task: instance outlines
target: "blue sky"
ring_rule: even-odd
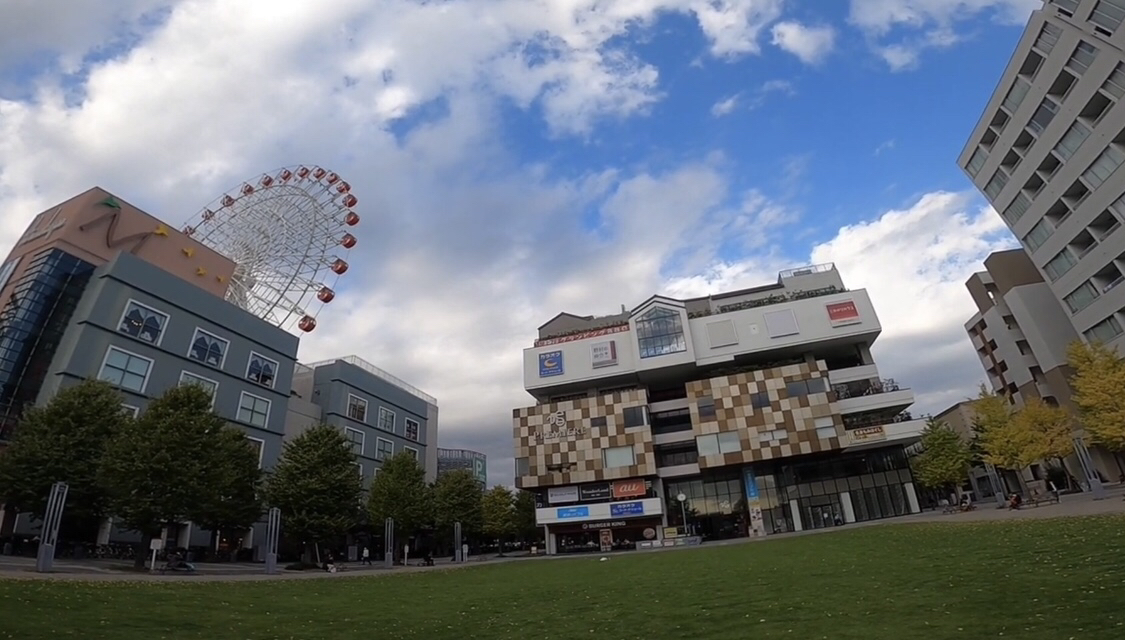
[[[835,261],[849,286],[868,288],[885,327],[874,352],[884,375],[914,388],[922,411],[936,411],[972,393],[982,374],[961,326],[973,310],[962,283],[989,253],[1014,241],[954,164],[1038,0],[718,0],[445,0],[333,0],[315,5],[278,0],[259,4],[168,0],[74,1],[66,15],[45,16],[36,3],[16,4],[0,23],[0,207],[0,245],[10,245],[36,212],[96,184],[176,225],[223,192],[276,167],[313,162],[337,171],[353,185],[363,219],[338,300],[321,311],[318,330],[301,342],[307,360],[355,353],[437,396],[442,406],[442,445],[483,449],[493,460],[494,481],[510,478],[510,410],[531,400],[522,389],[521,350],[531,345],[535,328],[557,313],[607,314],[657,292],[687,296],[771,282],[781,268]]]

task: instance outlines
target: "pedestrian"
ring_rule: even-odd
[[[370,554],[369,548],[365,545],[362,550],[362,564],[371,565]]]

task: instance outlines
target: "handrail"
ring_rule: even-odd
[[[344,357],[329,359],[303,365],[311,370],[340,361],[356,366],[397,387],[437,407],[437,399],[414,386],[357,356],[352,355]]]

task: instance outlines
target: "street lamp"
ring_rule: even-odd
[[[687,497],[684,493],[680,492],[676,497],[680,505],[685,536],[689,533],[688,528],[688,524],[686,516],[686,509],[685,504]]]

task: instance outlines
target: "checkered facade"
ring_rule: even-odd
[[[517,458],[528,458],[528,473],[516,478],[516,487],[525,488],[572,485],[581,483],[656,475],[656,466],[651,432],[647,423],[637,426],[625,427],[625,409],[647,407],[647,392],[640,388],[593,397],[575,399],[516,409],[512,412]],[[603,450],[628,445],[634,448],[635,465],[605,469],[603,462]],[[561,437],[540,438],[541,433],[556,434],[563,432]]]
[[[711,468],[840,449],[844,430],[842,420],[835,406],[835,394],[830,391],[802,394],[790,397],[787,387],[789,382],[823,378],[822,388],[829,390],[827,365],[823,360],[813,364],[803,363],[689,382],[687,388],[694,433],[698,436],[736,431],[739,435],[740,451],[698,457],[700,468]],[[715,417],[704,420],[700,417],[699,402],[714,399]],[[835,429],[835,437],[819,438],[817,425],[819,417],[821,427],[828,427],[828,418]],[[768,394],[768,406],[753,407],[753,397],[760,393]],[[763,433],[769,435],[784,430],[786,436],[764,440]]]

